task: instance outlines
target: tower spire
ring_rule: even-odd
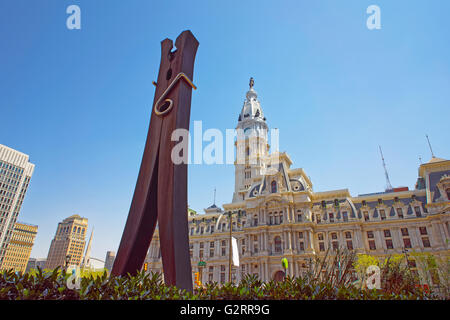
[[[386,191],[391,190],[393,189],[389,178],[388,173],[385,162],[381,147],[380,145],[379,148],[381,156],[383,167],[385,172],[386,184]]]
[[[432,158],[435,158],[435,156],[433,152],[432,148],[428,135],[426,135],[426,136],[428,143],[432,156]]]
[[[216,202],[216,186],[214,189],[214,201],[213,203],[215,206]]]
[[[85,255],[83,260],[82,267],[86,268],[87,267],[89,266],[90,262],[90,256],[92,240],[94,228],[93,228],[91,232],[90,238],[86,249]]]

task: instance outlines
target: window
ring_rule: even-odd
[[[297,222],[301,222],[302,220],[302,214],[300,213],[298,214],[297,215]]]
[[[324,242],[319,242],[319,251],[323,252],[324,250],[325,252]]]
[[[431,245],[428,237],[423,237],[422,240],[423,245],[426,249],[427,248],[431,247]]]
[[[376,250],[375,240],[374,242],[374,240],[370,240],[369,242],[368,240],[369,245],[369,249],[372,250]]]
[[[303,239],[303,232],[299,232],[299,238],[302,239]]]
[[[342,213],[343,217],[343,221],[346,222],[348,221],[348,215],[347,211],[345,211]]]
[[[226,255],[226,249],[227,248],[223,247],[221,249],[221,255],[224,256]]]
[[[331,236],[333,240],[337,239],[337,234],[336,233],[332,233]]]
[[[317,214],[316,219],[318,224],[321,223],[321,218],[320,214]]]
[[[411,242],[409,238],[404,238],[403,241],[404,243],[404,247],[407,248],[411,248]]]
[[[281,238],[278,236],[276,236],[274,240],[275,252],[279,253],[282,251],[281,244],[282,246],[281,242]]]
[[[386,239],[386,248],[389,249],[393,249],[393,244],[392,239]]]
[[[364,211],[363,213],[365,221],[369,221],[369,216],[368,211]]]
[[[271,187],[271,191],[272,193],[276,193],[277,191],[277,184],[275,180],[273,182],[272,180]]]
[[[338,250],[338,245],[339,247],[338,242],[339,241],[332,241],[332,244],[333,250]]]
[[[300,242],[299,245],[299,247],[300,251],[304,251],[304,242]]]
[[[374,238],[374,236],[373,231],[367,231],[367,238]]]
[[[386,218],[385,210],[383,209],[381,209],[379,210],[380,214],[381,220],[385,220]]]
[[[324,238],[322,233],[319,233],[318,236],[318,240],[323,240]]]
[[[403,236],[408,236],[409,235],[408,230],[407,228],[401,228],[402,237]]]
[[[348,240],[346,241],[347,245],[347,249],[349,250],[353,250],[353,245],[352,240]]]
[[[397,214],[399,218],[403,218],[403,213],[402,208],[397,208],[396,211],[397,209]]]
[[[391,236],[390,230],[384,230],[384,235],[386,238],[390,238]]]
[[[423,235],[427,235],[427,231],[426,227],[419,227],[420,234]]]
[[[329,213],[329,218],[331,223],[334,223],[334,214],[333,213]]]
[[[422,216],[421,214],[421,210],[419,206],[415,206],[414,209],[417,217],[421,217]]]
[[[411,261],[409,258],[407,262],[409,267],[412,268],[416,268],[417,266],[416,261],[411,259]]]
[[[345,231],[345,238],[347,239],[351,239],[352,237],[351,232],[347,231],[346,233]]]
[[[446,188],[447,199],[450,200],[450,188],[448,188],[447,190]]]

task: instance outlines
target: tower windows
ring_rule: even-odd
[[[282,247],[281,238],[278,236],[276,236],[274,240],[274,249],[276,253],[280,253],[282,251]]]
[[[272,193],[276,193],[277,191],[277,183],[274,179],[271,183],[271,191]]]

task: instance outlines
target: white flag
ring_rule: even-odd
[[[236,238],[232,237],[232,251],[233,257],[232,255],[233,261],[233,265],[238,267],[239,265],[239,253],[238,249],[237,240]]]

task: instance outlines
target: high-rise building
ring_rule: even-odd
[[[107,251],[104,268],[108,270],[109,271],[111,271],[113,266],[116,255],[114,251]]]
[[[53,269],[58,267],[73,266],[80,266],[82,261],[83,253],[86,242],[85,237],[89,219],[81,217],[78,215],[73,215],[61,221],[58,225],[55,236],[51,243],[46,263],[46,269]]]
[[[287,275],[298,276],[308,271],[309,261],[314,261],[315,257],[324,257],[328,251],[333,252],[339,248],[344,248],[360,254],[368,254],[382,258],[394,254],[406,255],[411,272],[426,272],[415,267],[417,261],[413,254],[418,252],[429,253],[445,262],[450,256],[450,161],[432,156],[430,162],[420,164],[416,186],[412,190],[407,187],[393,188],[379,192],[354,196],[346,189],[314,191],[312,181],[302,168],[295,168],[287,153],[269,152],[266,133],[266,121],[251,80],[250,88],[238,119],[237,129],[242,129],[245,134],[236,140],[236,153],[243,155],[243,161],[235,164],[235,186],[232,202],[223,205],[223,210],[214,204],[205,210],[205,214],[188,213],[192,271],[201,273],[203,283],[212,281],[223,282],[240,278],[246,274],[256,274],[264,281],[283,279],[285,274],[280,261],[285,257],[288,261]],[[149,271],[162,272],[162,262],[157,228],[146,258]],[[231,280],[229,274],[230,227],[233,235],[237,240],[240,259],[239,267],[232,268]],[[441,275],[430,269],[428,274],[438,286]],[[231,227],[225,212],[236,212]],[[423,273],[422,280],[428,276]]]
[[[19,222],[16,222],[10,239],[4,255],[3,261],[0,267],[0,270],[8,270],[12,269],[19,272],[25,272],[27,265],[32,249],[37,232],[38,226]]]
[[[14,231],[15,225],[35,166],[29,162],[29,156],[13,149],[0,144],[0,266],[2,264],[8,244]]]

